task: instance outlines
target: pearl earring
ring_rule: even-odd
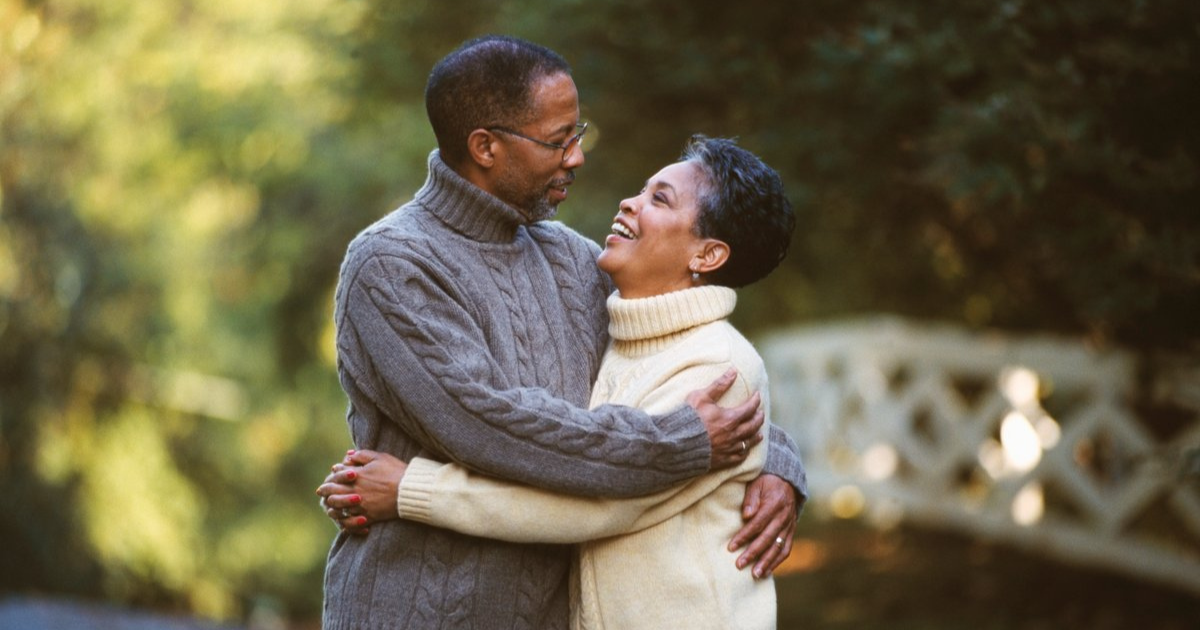
[[[691,276],[692,282],[698,282],[700,278],[699,273],[695,271],[692,271]]]

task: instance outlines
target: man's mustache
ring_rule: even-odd
[[[550,186],[555,188],[565,186],[570,184],[574,182],[576,176],[573,171],[568,173],[568,176],[564,178],[553,180],[550,182]]]

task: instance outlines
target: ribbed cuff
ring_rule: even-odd
[[[797,445],[787,433],[775,425],[771,425],[768,434],[768,451],[766,460],[763,467],[762,473],[778,476],[791,484],[797,492],[798,508],[802,509],[808,495],[806,472],[799,454]]]
[[[410,462],[400,482],[397,497],[397,511],[401,518],[428,524],[432,521],[432,498],[436,474],[443,464],[435,461],[418,457]]]

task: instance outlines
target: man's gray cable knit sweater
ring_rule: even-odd
[[[613,287],[595,265],[599,247],[556,221],[528,224],[515,210],[457,176],[434,152],[429,159],[429,177],[414,199],[365,230],[351,243],[344,261],[335,300],[339,375],[350,402],[347,421],[356,447],[388,452],[407,460],[421,453],[499,477],[584,496],[635,496],[659,490],[707,471],[710,455],[707,433],[690,406],[654,418],[629,407],[607,406],[587,411],[590,387],[607,343],[606,299]],[[338,535],[329,554],[325,579],[324,630],[403,628],[566,628],[570,547],[508,543],[463,535],[408,521],[394,520],[374,525],[366,537]],[[772,431],[766,471],[783,477],[804,492],[804,474],[793,444],[782,431]]]

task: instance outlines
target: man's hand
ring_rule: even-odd
[[[696,410],[708,433],[711,445],[710,469],[715,470],[739,464],[744,461],[751,448],[763,439],[760,431],[764,422],[764,416],[760,403],[760,395],[756,392],[742,404],[728,409],[719,406],[717,402],[735,382],[738,371],[731,369],[705,388],[693,391],[686,397],[685,402]]]
[[[742,515],[745,523],[730,542],[729,551],[736,551],[749,543],[749,547],[735,561],[739,570],[754,563],[753,573],[755,578],[763,578],[770,574],[787,558],[791,551],[798,511],[795,489],[786,481],[774,475],[764,474],[748,484],[743,504]]]
[[[406,463],[388,454],[365,450],[361,451],[349,451],[345,459],[331,468],[331,472],[316,492],[322,499],[327,515],[349,534],[366,534],[371,524],[397,518],[397,494],[399,484],[407,467]]]

